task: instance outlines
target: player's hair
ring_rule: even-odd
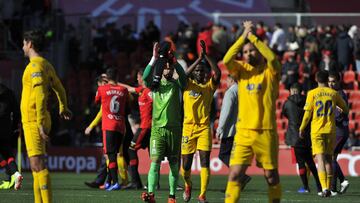
[[[113,81],[117,81],[117,77],[118,73],[117,69],[113,68],[109,68],[106,70],[106,74],[108,79]]]
[[[290,89],[294,89],[298,90],[299,94],[300,92],[301,94],[302,88],[300,84],[296,82],[297,83],[293,83],[290,87]]]
[[[142,68],[138,68],[140,69],[137,69],[136,73],[140,73],[142,76],[144,72],[144,69]]]
[[[341,77],[339,73],[334,71],[330,71],[332,72],[329,72],[329,76],[327,77],[335,78],[336,81],[340,81]]]
[[[98,83],[107,82],[107,79],[102,75],[100,75],[96,77],[96,82]]]
[[[33,46],[33,49],[38,52],[42,50],[44,46],[45,42],[45,40],[44,35],[42,31],[38,29],[33,29],[35,30],[32,30],[24,32],[23,39],[27,42],[31,42]]]
[[[321,70],[317,72],[316,75],[316,81],[320,83],[323,83],[324,84],[328,82],[328,75],[329,75],[327,71],[323,71]]]

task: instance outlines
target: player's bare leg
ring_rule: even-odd
[[[280,202],[281,196],[282,195],[280,181],[278,171],[278,169],[274,169],[272,170],[264,170],[264,175],[269,187],[268,190],[269,202],[276,203]]]
[[[240,198],[241,188],[241,180],[243,176],[245,176],[248,166],[246,165],[231,165],[230,167],[230,171],[228,179],[228,181],[225,194],[225,203],[233,203],[238,202],[239,198]]]
[[[182,155],[182,165],[181,172],[185,185],[185,187],[183,195],[183,200],[186,202],[190,201],[191,197],[192,184],[191,177],[191,164],[192,166],[193,158],[194,154],[185,154],[187,155]]]

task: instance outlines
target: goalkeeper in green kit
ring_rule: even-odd
[[[154,191],[159,178],[161,161],[167,156],[170,165],[169,182],[170,193],[169,194],[168,203],[176,203],[175,193],[179,174],[179,166],[182,132],[182,101],[181,96],[186,84],[187,78],[183,69],[174,56],[174,54],[170,49],[170,43],[166,42],[160,43],[162,44],[155,43],[153,50],[153,56],[150,62],[147,66],[143,74],[144,84],[152,90],[153,105],[152,116],[152,123],[150,143],[150,152],[151,164],[148,176],[148,191],[141,194],[142,201],[154,203],[155,199]],[[178,73],[178,78],[174,80],[174,69]]]

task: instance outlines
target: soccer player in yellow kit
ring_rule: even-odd
[[[281,70],[281,65],[270,48],[261,41],[252,33],[253,23],[250,21],[243,22],[244,30],[242,34],[225,55],[223,60],[230,73],[236,77],[238,81],[239,107],[239,112],[234,144],[230,159],[230,171],[226,190],[225,203],[236,202],[240,199],[241,186],[240,182],[252,160],[253,156],[256,155],[257,166],[264,169],[264,175],[268,185],[268,190],[269,202],[280,202],[281,196],[281,188],[278,170],[278,136],[276,130],[276,120],[275,113],[276,105],[275,101],[278,96]],[[236,60],[236,56],[242,50],[243,60]]]
[[[212,146],[212,140],[210,124],[210,111],[214,93],[220,82],[221,72],[216,64],[206,53],[205,43],[202,40],[202,52],[199,57],[186,71],[188,79],[187,85],[183,94],[184,112],[184,116],[182,142],[182,168],[181,172],[185,182],[185,190],[183,194],[183,198],[186,203],[191,199],[191,189],[192,185],[191,178],[191,169],[194,153],[198,150],[200,155],[201,173],[200,172],[201,183],[200,194],[198,198],[198,202],[206,202],[206,192],[209,180],[210,172],[209,166],[210,162],[210,154]],[[208,68],[206,63],[209,63],[211,68],[215,73],[208,81],[204,75]]]
[[[327,87],[328,77],[328,73],[324,71],[319,71],[316,75],[316,80],[318,84],[318,87],[308,92],[306,102],[304,107],[305,113],[299,131],[300,136],[303,136],[303,133],[312,116],[311,127],[312,154],[316,156],[318,165],[318,173],[323,192],[322,196],[327,197],[331,196],[330,187],[333,174],[332,165],[332,159],[334,144],[335,146],[336,135],[335,109],[339,107],[343,114],[348,114],[348,108],[345,102],[337,91],[331,88]]]
[[[23,74],[22,83],[23,86],[20,105],[25,141],[28,155],[33,176],[33,186],[35,202],[52,202],[52,196],[49,172],[45,164],[45,144],[49,139],[48,133],[49,134],[51,126],[51,120],[49,111],[47,109],[47,103],[51,88],[56,93],[59,103],[59,113],[61,117],[68,120],[72,117],[71,112],[68,108],[65,90],[56,74],[56,73],[52,65],[44,58],[39,53],[45,41],[41,32],[36,30],[34,31],[29,31],[24,33],[23,50],[26,57],[29,57],[30,62],[25,69]]]

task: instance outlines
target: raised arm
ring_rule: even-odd
[[[187,83],[187,76],[182,66],[177,62],[175,64],[174,62],[174,67],[176,71],[179,76],[179,78],[177,79],[179,86],[180,84],[181,89],[184,89],[186,87]]]
[[[137,92],[135,91],[135,87],[133,87],[124,83],[118,82],[117,84],[125,87],[125,89],[126,87],[128,91],[132,93],[133,93]]]
[[[159,48],[159,44],[156,42],[153,47],[153,55],[149,63],[146,67],[143,74],[142,78],[146,87],[150,88],[152,83],[152,74],[154,65],[159,56],[158,52]]]
[[[211,57],[210,57],[206,54],[205,53],[204,57],[209,64],[210,64],[211,70],[213,70],[215,74],[211,77],[213,77],[213,81],[217,86],[220,82],[221,76],[221,71],[218,66]]]

